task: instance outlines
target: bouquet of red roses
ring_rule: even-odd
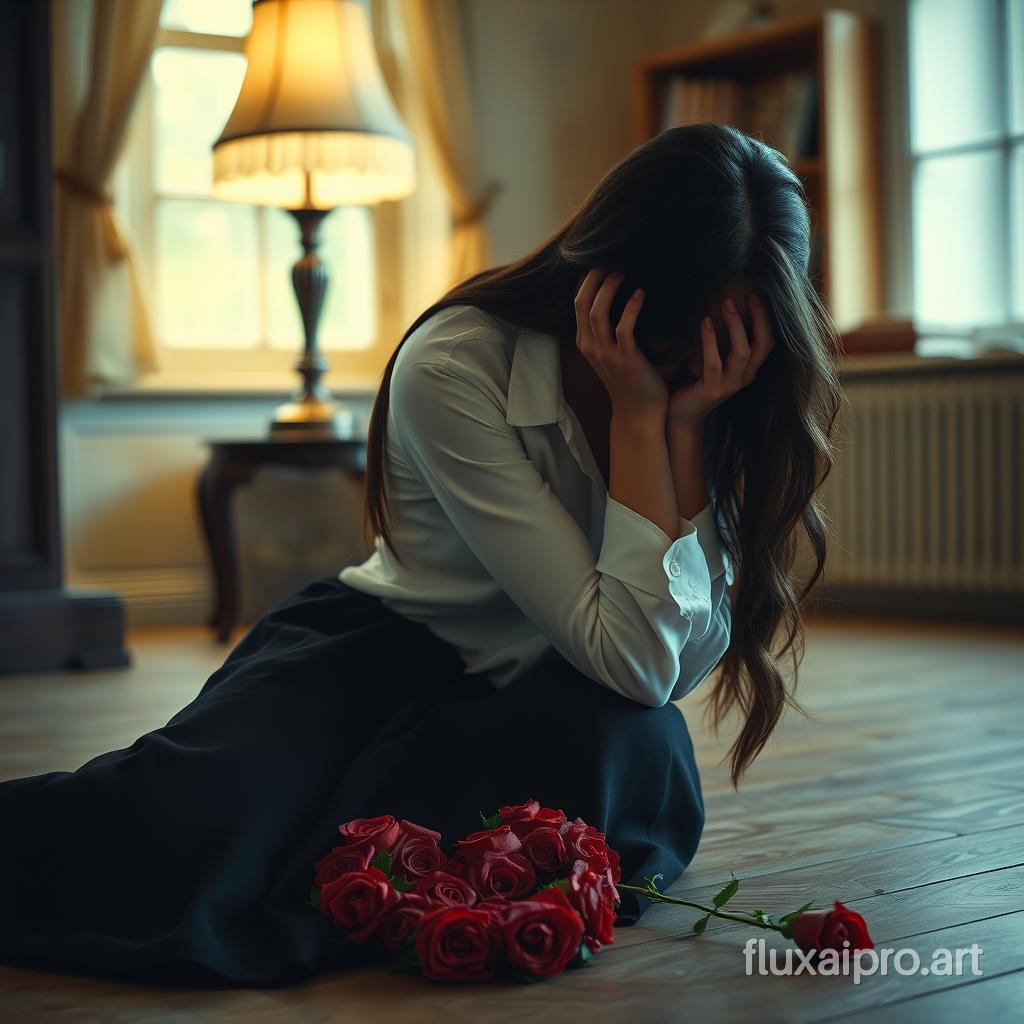
[[[346,943],[375,943],[394,955],[398,963],[439,982],[480,981],[502,974],[527,981],[545,977],[585,964],[603,945],[612,944],[620,870],[618,854],[607,845],[604,835],[584,821],[530,800],[483,817],[484,829],[457,841],[454,857],[440,849],[440,833],[391,815],[355,820],[338,827],[344,841],[316,862],[311,904],[334,921]]]
[[[660,874],[646,879],[644,887],[622,884],[619,857],[602,833],[585,822],[530,800],[483,817],[484,828],[456,842],[456,854],[450,857],[440,847],[441,833],[388,815],[354,820],[338,827],[344,841],[316,862],[310,905],[333,920],[344,943],[374,943],[392,954],[399,966],[415,970],[436,982],[483,981],[499,975],[531,981],[587,964],[596,952],[614,941],[615,906],[621,890],[639,893],[651,901],[689,907],[702,913],[691,929],[700,936],[712,917],[776,932],[795,942],[809,962],[874,948],[863,917],[836,901],[831,911],[811,911],[811,902],[777,919],[761,908],[748,912],[725,909],[741,887],[735,876],[713,897],[711,906],[661,893],[657,885]]]

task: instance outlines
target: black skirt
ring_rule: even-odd
[[[368,954],[332,941],[332,924],[308,905],[314,861],[339,842],[337,825],[353,818],[390,814],[439,830],[445,847],[481,826],[480,813],[533,798],[597,826],[621,855],[623,881],[634,885],[659,872],[667,885],[678,877],[695,853],[705,818],[699,780],[685,720],[674,705],[651,709],[595,684],[562,658],[553,658],[501,690],[480,676],[468,676],[455,648],[372,597],[330,578],[312,584],[260,619],[186,707],[127,747],[96,756],[73,772],[54,772],[0,782],[0,963],[121,978],[260,985],[287,984]],[[634,923],[649,903],[624,892],[617,924]]]

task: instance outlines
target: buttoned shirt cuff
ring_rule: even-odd
[[[674,541],[655,523],[609,496],[607,500],[602,545],[597,569],[644,593],[676,604],[680,613],[691,621],[693,635],[704,635],[711,621],[711,585],[707,560],[700,545],[697,526],[694,522],[680,518],[681,536]]]
[[[699,544],[705,556],[711,582],[724,573],[726,577],[726,584],[731,585],[735,577],[731,562],[722,542],[712,504],[711,501],[690,520],[680,516],[681,533],[689,532],[689,524],[695,527]]]

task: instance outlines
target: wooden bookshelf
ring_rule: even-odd
[[[845,10],[827,10],[817,15],[782,21],[737,34],[661,52],[643,58],[635,67],[634,110],[634,145],[640,145],[665,128],[666,92],[675,76],[697,79],[712,77],[733,80],[744,97],[754,96],[757,88],[792,72],[813,76],[817,95],[813,126],[814,152],[796,154],[790,163],[805,185],[814,228],[817,255],[811,278],[841,333],[879,318],[883,305],[883,258],[881,238],[881,184],[877,29],[871,18]],[[741,110],[730,123],[781,149],[779,142],[750,129]]]

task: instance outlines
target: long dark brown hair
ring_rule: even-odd
[[[736,568],[732,636],[707,705],[715,729],[734,710],[743,722],[729,753],[734,786],[764,746],[787,705],[799,708],[792,694],[804,649],[801,605],[824,570],[828,529],[817,493],[836,461],[831,433],[843,399],[832,362],[841,342],[810,278],[812,214],[802,182],[779,151],[729,125],[698,123],[664,130],[615,164],[566,223],[539,247],[517,261],[477,273],[452,287],[410,325],[385,370],[369,423],[365,529],[393,550],[385,481],[385,436],[392,372],[400,345],[435,312],[453,304],[470,304],[516,325],[557,335],[563,345],[575,344],[574,296],[590,267],[618,269],[626,273],[611,312],[614,325],[634,287],[643,286],[646,298],[634,331],[639,346],[654,363],[674,362],[699,346],[699,321],[731,285],[747,286],[765,299],[776,345],[752,382],[711,411],[705,423],[706,476],[726,548]],[[805,531],[815,558],[815,569],[799,594],[795,566],[799,526]],[[788,650],[794,665],[789,686],[778,664]]]

